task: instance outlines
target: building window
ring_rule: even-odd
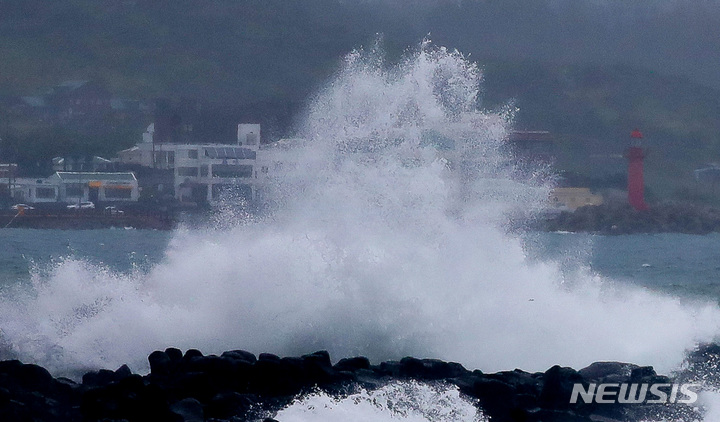
[[[167,156],[168,160],[168,164],[173,165],[174,165],[175,159],[175,152],[173,151],[169,151]]]
[[[105,198],[110,199],[131,199],[132,189],[128,188],[111,188],[105,187]]]
[[[154,160],[155,164],[159,165],[161,164],[165,164],[167,159],[167,152],[165,151],[156,151],[154,155]]]
[[[235,165],[221,164],[217,164],[212,167],[212,177],[233,178],[248,178],[252,177],[253,171],[253,165]]]
[[[246,136],[246,144],[249,145],[257,145],[257,134],[253,133],[248,133]]]
[[[66,196],[69,197],[82,197],[83,195],[83,184],[69,184],[67,185],[66,186]]]
[[[36,197],[42,199],[53,199],[56,197],[55,190],[54,188],[38,187],[36,189]]]
[[[197,177],[198,175],[198,168],[196,167],[178,167],[178,175],[180,176],[193,177]]]
[[[191,159],[198,159],[198,150],[188,150],[188,158]]]

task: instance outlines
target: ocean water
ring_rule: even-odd
[[[28,285],[34,276],[45,274],[65,260],[77,260],[101,267],[106,267],[114,272],[127,273],[146,270],[161,260],[173,233],[163,231],[111,229],[103,230],[51,230],[17,229],[4,229],[0,234],[0,288],[6,288],[19,284]]]
[[[604,236],[585,233],[526,233],[525,237],[528,260],[555,261],[569,273],[583,269],[620,284],[635,286],[673,296],[683,300],[706,300],[718,303],[720,299],[720,234],[696,235],[670,233],[658,234],[642,234],[611,236]]]
[[[637,286],[684,300],[705,300],[720,303],[720,234],[697,235],[669,233],[608,236],[585,233],[560,233],[526,232],[521,237],[528,262],[556,262],[568,277],[579,271],[585,271],[621,284]],[[80,261],[119,274],[145,274],[162,262],[172,239],[180,235],[174,232],[151,230],[55,230],[7,229],[0,232],[0,241],[4,245],[0,252],[0,289],[8,289],[19,284],[31,287],[33,278],[45,277],[64,261]]]
[[[351,53],[333,79],[312,98],[297,133],[307,141],[277,155],[283,167],[275,166],[264,215],[254,215],[230,199],[222,204],[220,216],[206,229],[184,229],[173,233],[137,231],[51,232],[4,230],[0,298],[0,357],[13,357],[43,365],[56,375],[77,376],[87,369],[116,368],[126,363],[137,372],[147,371],[147,354],[166,347],[197,348],[208,354],[239,348],[282,355],[298,355],[324,349],[335,359],[365,354],[374,362],[411,355],[459,362],[471,369],[543,371],[556,364],[581,368],[595,361],[614,360],[654,366],[663,374],[680,367],[687,352],[699,342],[715,340],[720,330],[720,310],[715,286],[718,236],[667,235],[602,237],[583,234],[519,233],[508,230],[508,222],[541,210],[553,181],[551,169],[520,166],[504,153],[503,140],[512,123],[514,108],[485,111],[480,100],[482,70],[460,54],[425,42],[396,65],[385,64],[379,46]],[[453,389],[435,390],[405,384],[338,403],[319,394],[296,402],[283,416],[305,420],[328,418],[313,414],[320,404],[347,420],[403,418],[409,420],[482,420]],[[390,415],[385,399],[406,405],[401,415]]]
[[[567,270],[575,271],[584,269],[603,277],[684,298],[694,298],[720,301],[720,234],[696,235],[668,233],[607,236],[584,233],[557,233],[529,232],[522,235],[528,261],[555,261]],[[30,283],[33,275],[45,274],[64,260],[79,260],[94,265],[107,267],[112,272],[121,273],[146,272],[162,261],[174,233],[166,231],[109,229],[105,230],[54,230],[8,229],[0,232],[0,237],[3,247],[0,251],[0,286]]]

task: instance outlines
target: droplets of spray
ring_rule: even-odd
[[[330,420],[344,422],[374,421],[378,422],[395,421],[420,422],[487,422],[486,418],[473,402],[461,395],[456,387],[443,384],[432,385],[415,381],[395,381],[373,391],[360,390],[360,392],[344,397],[336,397],[317,391],[299,398],[286,408],[277,413],[276,418],[284,422],[309,422]]]

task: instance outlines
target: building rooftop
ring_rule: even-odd
[[[116,173],[94,172],[56,172],[56,174],[62,181],[85,181],[96,180],[119,181],[135,181],[136,179],[134,173],[130,172]]]
[[[68,162],[75,163],[75,162],[80,163],[108,164],[112,162],[112,161],[99,156],[94,156],[92,157],[85,157],[77,159],[70,157],[68,158]],[[65,157],[53,157],[52,161],[54,165],[62,165],[65,161]]]

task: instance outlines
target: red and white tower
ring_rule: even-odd
[[[648,205],[644,201],[644,186],[643,161],[645,154],[642,143],[643,135],[637,128],[631,132],[631,146],[627,149],[626,154],[628,161],[628,200],[630,205],[635,209],[640,211],[648,209]]]

